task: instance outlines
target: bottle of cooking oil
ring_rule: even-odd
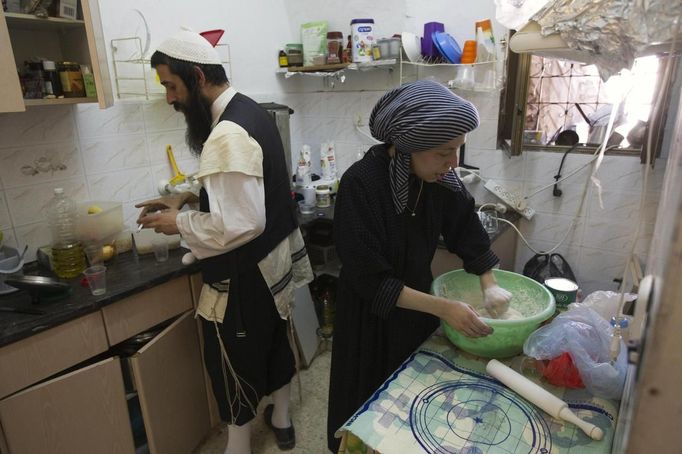
[[[58,277],[65,278],[77,277],[85,268],[85,259],[82,245],[77,239],[77,210],[75,202],[65,195],[62,188],[54,188],[54,196],[47,207],[47,215],[52,235],[52,260],[53,270]]]
[[[333,336],[335,311],[329,294],[325,293],[322,297],[322,325],[320,328],[320,334],[324,339],[328,339]]]

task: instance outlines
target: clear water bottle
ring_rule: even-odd
[[[54,196],[47,207],[47,216],[52,235],[52,258],[53,270],[60,278],[70,278],[77,277],[85,268],[85,261],[82,244],[77,240],[77,208],[75,202],[65,195],[62,188],[54,188]]]

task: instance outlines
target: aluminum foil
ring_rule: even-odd
[[[569,47],[590,53],[592,62],[599,68],[602,78],[607,78],[623,69],[632,67],[635,57],[648,49],[652,45],[670,42],[678,29],[677,22],[682,14],[682,0],[556,0],[549,3],[532,18],[541,25],[541,33],[545,36],[558,32]]]

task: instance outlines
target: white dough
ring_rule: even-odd
[[[492,316],[489,311],[485,310],[485,314],[490,318],[495,318],[501,320],[517,320],[525,318],[520,312],[512,308],[508,308],[508,309],[497,317]]]

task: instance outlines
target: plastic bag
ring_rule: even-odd
[[[571,268],[566,261],[563,256],[557,253],[551,254],[536,254],[526,263],[523,270],[523,274],[543,284],[546,279],[552,277],[560,277],[568,279],[574,282],[577,282],[574,274]]]
[[[537,330],[528,337],[524,344],[524,353],[528,356],[542,360],[553,359],[565,353],[569,353],[586,387],[593,395],[606,398],[620,399],[625,379],[627,368],[626,348],[622,341],[619,356],[612,365],[609,354],[610,338],[612,329],[609,323],[593,310],[587,307],[579,307],[560,314],[549,324]]]
[[[580,389],[585,387],[578,370],[577,370],[569,353],[566,352],[551,360],[544,365],[542,372],[542,374],[551,385]]]
[[[569,309],[584,307],[588,307],[594,310],[606,320],[609,321],[612,317],[620,315],[620,293],[609,291],[596,291],[591,293],[579,303],[572,303],[568,305]],[[629,302],[633,301],[637,298],[637,294],[626,293],[624,297],[624,302]]]

